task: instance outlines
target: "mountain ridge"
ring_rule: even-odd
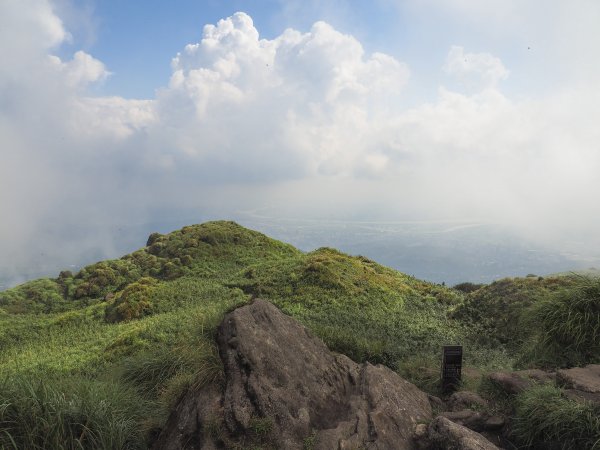
[[[308,253],[227,220],[188,226],[168,234],[151,233],[146,246],[119,259],[96,262],[75,273],[62,271],[57,278],[33,280],[0,293],[0,381],[0,398],[8,399],[11,406],[0,410],[0,444],[11,448],[9,437],[27,448],[54,448],[66,442],[91,448],[145,448],[161,428],[176,401],[185,390],[222,384],[223,368],[215,342],[216,329],[226,313],[261,296],[301,323],[332,350],[361,363],[383,364],[429,393],[439,393],[439,351],[444,344],[464,344],[465,386],[478,387],[484,373],[494,370],[593,363],[600,360],[600,342],[586,330],[589,313],[578,323],[577,341],[571,342],[567,360],[554,342],[565,342],[564,329],[554,329],[552,311],[564,311],[577,319],[577,312],[568,309],[572,297],[584,312],[596,305],[596,284],[582,285],[576,278],[562,277],[558,279],[539,277],[507,279],[488,285],[461,286],[461,290],[420,280],[359,256],[351,256],[326,246]],[[504,325],[508,319],[516,321],[519,333]],[[52,424],[50,428],[40,428],[43,423]],[[89,432],[80,428],[85,423]]]

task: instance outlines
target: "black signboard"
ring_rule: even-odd
[[[456,390],[459,386],[461,381],[462,361],[462,355],[463,351],[462,346],[456,345],[450,346],[443,346],[442,377],[442,390],[445,392]]]

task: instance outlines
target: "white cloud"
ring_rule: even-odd
[[[51,54],[69,36],[49,3],[43,0],[5,1],[0,10],[1,31],[0,55],[16,62],[0,68],[0,210],[10,212],[0,223],[0,271],[35,265],[39,250],[66,264],[84,248],[96,248],[98,257],[115,254],[111,231],[117,225],[155,220],[168,211],[231,212],[267,206],[304,215],[403,217],[477,217],[504,222],[554,241],[574,233],[588,237],[592,249],[600,215],[594,196],[600,189],[600,157],[596,149],[600,136],[593,118],[600,116],[597,81],[556,90],[548,97],[527,100],[511,98],[500,88],[509,71],[498,57],[486,52],[473,53],[460,47],[451,47],[443,70],[470,83],[458,92],[441,86],[437,99],[406,110],[402,105],[403,93],[410,88],[408,65],[386,54],[366,52],[358,40],[320,21],[306,32],[289,29],[273,39],[262,39],[248,15],[240,13],[205,27],[201,41],[187,45],[172,61],[172,77],[154,99],[142,100],[90,96],[86,88],[110,74],[102,62],[81,51],[64,61]],[[81,235],[69,235],[69,230],[91,230]],[[10,17],[9,31],[3,26]]]
[[[50,61],[55,65],[57,70],[61,72],[64,77],[65,82],[69,87],[76,88],[83,88],[91,83],[103,80],[109,75],[102,62],[94,58],[90,55],[82,51],[77,51],[74,55],[72,61],[63,62],[56,56],[50,56]]]
[[[465,53],[463,47],[459,46],[452,46],[448,54],[444,68],[448,74],[456,76],[464,82],[469,82],[468,78],[475,75],[484,88],[495,88],[499,81],[508,78],[509,72],[505,67],[500,59],[488,53]]]
[[[242,12],[213,25],[206,25],[201,42],[188,45],[172,62],[173,73],[169,86],[161,92],[157,100],[160,122],[150,133],[162,148],[169,146],[172,152],[192,158],[195,163],[209,168],[211,164],[232,169],[219,171],[219,179],[282,179],[325,173],[329,175],[350,174],[363,164],[365,142],[376,138],[370,134],[377,128],[375,115],[385,113],[369,104],[378,98],[397,95],[407,83],[408,73],[406,66],[389,56],[381,54],[366,55],[360,43],[350,36],[342,34],[323,22],[317,22],[307,34],[289,29],[274,40],[261,39],[249,16]]]

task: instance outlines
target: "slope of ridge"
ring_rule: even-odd
[[[300,252],[291,246],[269,238],[263,234],[244,228],[233,222],[218,221],[185,227],[166,235],[154,233],[148,238],[147,246],[119,259],[102,261],[85,267],[75,274],[68,271],[62,271],[56,279],[40,279],[31,281],[0,293],[0,308],[9,313],[45,313],[62,311],[87,305],[110,294],[121,290],[129,284],[143,277],[150,277],[163,281],[173,280],[187,275],[223,279],[248,264],[258,259],[274,260],[286,257],[299,256]]]
[[[465,304],[465,295],[460,291],[419,280],[382,266],[366,258],[324,248],[307,253],[231,222],[219,221],[185,227],[165,235],[151,234],[145,247],[115,260],[102,261],[83,268],[77,273],[61,272],[57,278],[33,280],[0,293],[0,448],[57,448],[69,443],[67,448],[146,448],[164,424],[169,411],[184,390],[222,383],[223,369],[214,340],[217,325],[226,313],[258,296],[273,303],[306,326],[330,348],[358,362],[383,363],[422,388],[435,391],[439,377],[439,353],[441,344],[465,343],[465,365],[479,370],[511,368],[516,356],[499,340],[472,340],[475,299]],[[499,303],[483,294],[480,298],[491,305]]]

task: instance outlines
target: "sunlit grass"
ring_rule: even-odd
[[[57,279],[31,283],[0,294],[0,377],[7,400],[0,407],[0,448],[42,448],[64,439],[64,448],[144,448],[150,436],[163,425],[168,414],[184,391],[222,382],[224,376],[214,337],[225,312],[258,296],[271,301],[323,339],[330,348],[360,362],[383,363],[430,393],[438,393],[441,346],[449,344],[463,344],[465,368],[478,375],[464,380],[475,390],[484,371],[511,369],[523,341],[537,330],[519,328],[525,311],[539,303],[539,311],[550,311],[542,320],[552,321],[554,311],[567,311],[566,305],[578,311],[580,303],[569,303],[556,296],[546,300],[546,295],[571,282],[562,280],[510,279],[480,288],[466,296],[462,292],[419,280],[382,266],[364,257],[353,257],[327,247],[305,254],[290,246],[226,221],[185,228],[169,235],[152,235],[148,246],[121,259],[87,266],[79,274],[62,273]],[[580,334],[575,334],[575,348],[595,348]],[[77,405],[73,417],[66,415],[69,405]],[[573,325],[582,330],[594,321]],[[590,309],[596,304],[580,295]],[[30,407],[34,413],[30,419],[23,414]],[[45,380],[40,386],[33,384],[33,380]],[[124,402],[136,402],[133,410]],[[15,379],[23,382],[9,388]],[[87,405],[92,400],[104,406]],[[554,333],[563,340],[565,332]],[[57,433],[46,432],[52,426]]]

